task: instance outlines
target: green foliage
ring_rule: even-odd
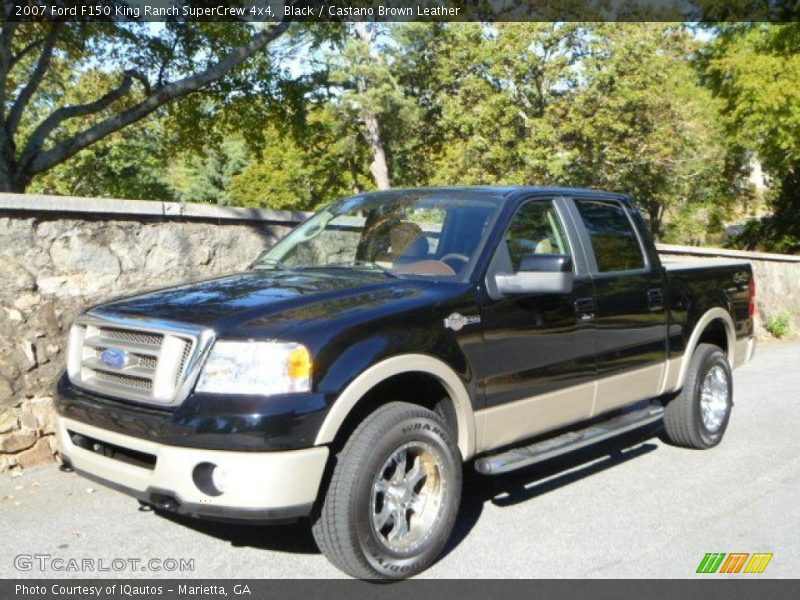
[[[357,185],[358,179],[349,171],[338,168],[354,155],[346,137],[338,139],[331,137],[333,117],[321,110],[309,116],[309,136],[300,141],[295,140],[290,133],[282,132],[275,126],[267,126],[264,136],[266,141],[257,160],[251,162],[231,182],[230,192],[234,203],[243,206],[265,207],[279,209],[310,210],[352,192]]]
[[[279,208],[313,209],[340,196],[376,188],[374,134],[366,117],[376,119],[392,187],[450,184],[519,184],[594,187],[634,194],[655,233],[665,241],[696,244],[723,243],[723,226],[760,202],[747,182],[748,163],[756,155],[774,184],[766,199],[775,214],[749,225],[736,244],[787,252],[800,248],[800,24],[739,23],[722,25],[702,37],[685,25],[670,23],[427,23],[369,24],[369,41],[350,24],[295,24],[288,35],[203,89],[164,106],[138,124],[114,133],[32,181],[35,191]],[[250,38],[254,31],[250,25],[168,23],[161,28],[113,24],[69,25],[46,76],[19,129],[22,140],[57,107],[92,101],[119,83],[122,69],[137,66],[151,83],[160,77],[173,80],[197,70]],[[135,79],[131,93],[96,113],[64,121],[47,141],[46,149],[141,100],[148,91]],[[16,90],[34,69],[33,54],[20,62],[8,80]],[[33,37],[46,33],[42,25],[24,25]]]
[[[70,161],[59,165],[34,179],[27,191],[33,193],[150,200],[170,200],[174,199],[169,183],[164,149],[157,141],[161,132],[157,122],[149,122],[111,136],[80,153]]]
[[[685,28],[671,24],[600,24],[592,33],[591,55],[585,62],[585,76],[588,82],[566,110],[563,129],[572,156],[565,178],[570,184],[628,192],[636,197],[656,235],[663,237],[665,217],[696,213],[700,206],[721,210],[720,198],[724,198],[725,182],[719,176],[724,169],[725,150],[711,95],[701,85],[688,57],[694,52],[695,42]]]
[[[770,316],[765,319],[764,325],[768,332],[774,337],[779,339],[784,337],[790,333],[790,324],[791,318],[790,313],[784,312],[775,316]]]
[[[242,172],[248,161],[245,143],[239,137],[229,137],[218,146],[209,147],[203,153],[194,155],[178,162],[170,169],[170,185],[176,199],[182,202],[211,203],[226,206],[233,205],[232,185],[234,178]]]
[[[739,246],[794,253],[800,249],[800,189],[800,72],[800,23],[743,23],[720,27],[717,37],[704,54],[703,61],[709,85],[724,103],[723,113],[729,136],[740,146],[756,153],[775,185],[769,199],[773,215],[759,222],[753,223],[738,241]]]
[[[167,180],[168,141],[163,118],[149,119],[110,135],[76,155],[72,159],[38,175],[31,182],[28,191],[38,193],[136,199],[173,199]],[[100,94],[113,82],[112,77],[99,70],[93,69],[85,72],[75,80],[75,85],[63,89],[61,100],[66,104],[73,105],[89,102]],[[72,136],[91,123],[108,114],[102,112],[83,121],[69,120],[64,123],[54,137],[56,141]],[[25,121],[22,125],[22,131],[29,134],[35,123]],[[36,105],[43,113],[38,116],[43,118],[46,112],[43,107]]]
[[[439,30],[429,42],[432,46],[422,82],[418,80],[415,93],[428,107],[426,118],[431,121],[425,129],[436,132],[425,145],[429,151],[430,181],[436,184],[521,184],[548,183],[554,173],[560,172],[564,157],[558,146],[554,107],[570,87],[574,76],[570,67],[582,49],[579,28],[573,24],[529,23],[505,23],[490,27],[477,23],[451,24]]]
[[[24,191],[35,176],[43,174],[91,146],[145,118],[165,118],[166,146],[176,143],[199,150],[205,147],[203,132],[215,133],[210,124],[218,124],[235,113],[241,131],[260,131],[249,120],[262,117],[264,108],[292,97],[282,71],[273,65],[273,54],[262,49],[284,31],[284,27],[268,28],[256,23],[182,23],[171,21],[153,26],[148,23],[13,23],[4,17],[0,26],[0,191]],[[7,2],[3,14],[14,8]],[[236,111],[224,110],[235,105]],[[49,187],[62,188],[51,182]]]
[[[514,184],[588,186],[634,193],[657,234],[675,236],[678,230],[667,231],[664,220],[705,216],[701,228],[718,227],[737,191],[731,182],[728,150],[717,114],[717,105],[700,81],[691,60],[698,44],[688,30],[676,24],[646,23],[583,24],[569,23],[502,23],[490,27],[475,22],[429,28],[416,23],[398,28],[395,51],[398,77],[424,109],[420,144],[406,143],[421,150],[420,171],[427,172],[427,181],[436,184]]]

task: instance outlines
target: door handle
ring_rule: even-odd
[[[574,300],[574,305],[576,313],[580,319],[584,321],[593,320],[595,317],[595,303],[593,297],[585,297]]]
[[[648,302],[648,307],[651,312],[657,312],[665,309],[665,307],[663,290],[660,288],[655,288],[648,290],[647,294]]]

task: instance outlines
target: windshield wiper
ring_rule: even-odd
[[[271,265],[274,269],[282,271],[289,271],[292,269],[284,264],[281,260],[272,258],[263,258],[255,261],[251,267],[253,269],[257,269],[261,267],[261,265]]]
[[[380,271],[394,278],[399,278],[399,276],[390,269],[375,262],[363,260],[355,260],[351,261],[346,261],[330,263],[318,266],[317,268],[340,268],[365,267]]]

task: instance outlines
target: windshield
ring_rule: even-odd
[[[353,197],[330,205],[291,232],[288,236],[257,260],[253,269],[335,269],[348,268],[377,270],[396,277],[426,277],[460,279],[467,277],[501,204],[494,198],[472,194],[403,192],[393,194]]]

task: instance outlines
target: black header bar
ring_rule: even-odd
[[[530,600],[534,599],[563,600],[675,600],[742,600],[755,598],[766,600],[796,598],[797,580],[776,580],[699,578],[692,580],[415,580],[384,584],[353,580],[232,580],[122,579],[0,580],[0,597],[10,600],[74,600],[88,598],[103,600],[295,600],[333,600],[341,598],[356,600],[485,600],[497,598],[505,600]]]
[[[390,22],[409,21],[523,21],[667,21],[712,22],[761,21],[783,22],[800,20],[800,0],[323,0],[17,0],[3,0],[6,21],[129,22],[275,22],[283,20],[307,22],[360,21]]]

